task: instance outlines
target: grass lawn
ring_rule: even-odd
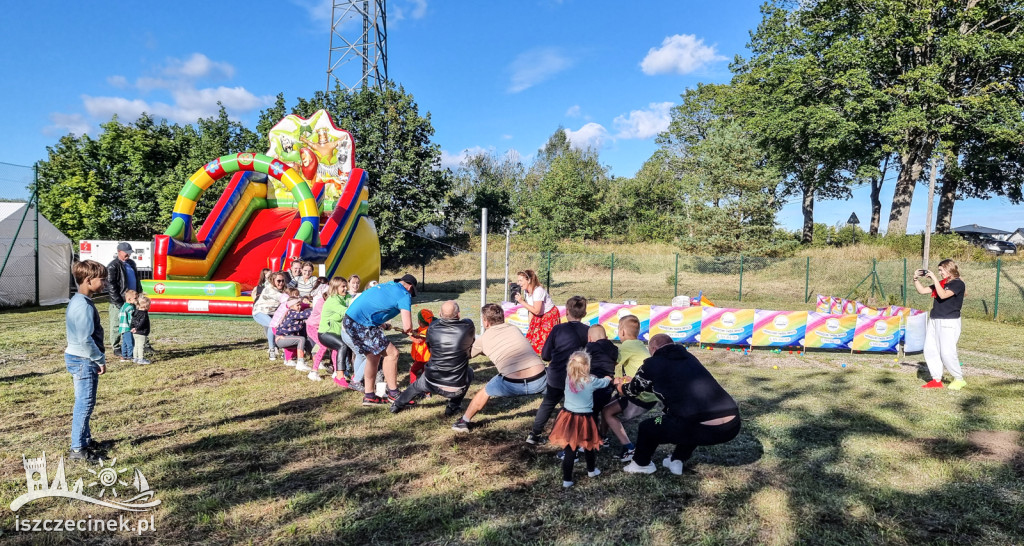
[[[151,512],[156,529],[140,538],[129,532],[15,533],[15,519],[117,517],[117,511],[67,499],[38,499],[14,513],[6,507],[26,490],[21,459],[47,453],[52,479],[58,456],[67,450],[73,391],[63,364],[63,308],[0,313],[0,541],[8,545],[47,542],[494,544],[551,543],[557,544],[1024,543],[1024,362],[1018,350],[1024,327],[966,319],[961,347],[969,386],[961,391],[919,389],[922,358],[916,354],[897,364],[892,356],[813,353],[802,356],[755,351],[750,357],[718,349],[697,355],[741,405],[744,431],[730,444],[698,450],[680,478],[659,466],[669,446],[656,453],[659,471],[651,476],[628,476],[611,457],[617,446],[598,455],[602,476],[588,480],[580,462],[576,487],[563,492],[555,447],[524,444],[539,398],[496,399],[477,417],[470,435],[456,435],[437,398],[394,416],[384,407],[362,408],[359,395],[326,381],[314,383],[279,362],[268,362],[260,328],[251,321],[154,318],[154,365],[112,364],[101,378],[92,430],[98,439],[114,442],[108,453],[118,466],[142,470],[162,504]],[[457,296],[468,315],[476,320],[480,292],[432,293],[415,301],[436,311],[442,299]],[[489,360],[474,359],[478,387],[495,373]],[[67,463],[68,482],[89,474],[85,463]],[[410,361],[405,343],[400,369],[404,381]]]

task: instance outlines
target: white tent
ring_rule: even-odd
[[[36,211],[25,203],[0,203],[0,266],[10,250],[10,255],[0,277],[0,307],[9,307],[34,303],[38,281],[39,305],[54,305],[69,301],[69,286],[72,255],[72,242],[43,216],[39,215],[38,244],[39,256],[37,282],[35,257]]]

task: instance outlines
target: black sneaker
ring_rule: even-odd
[[[469,422],[465,421],[461,416],[451,427],[453,431],[464,433],[468,433],[470,429],[469,428]]]
[[[390,407],[389,405],[389,410],[392,414],[396,414],[403,410],[402,409],[402,408],[395,403],[391,403]],[[364,406],[365,404],[365,399],[364,401]]]
[[[565,450],[563,449],[564,450],[559,450],[556,454],[556,458],[559,460],[563,460],[565,456]],[[581,451],[577,451],[574,459],[578,461],[581,457]]]
[[[529,444],[533,445],[537,445],[543,443],[545,439],[543,435],[531,433],[528,434],[528,435],[525,441]]]
[[[444,413],[445,417],[451,417],[456,415],[461,412],[461,407],[459,406],[454,407],[446,405]]]
[[[73,450],[69,450],[68,457],[69,460],[82,461],[93,463],[98,462],[99,458],[92,452],[87,449],[83,449],[78,451]]]
[[[362,402],[362,406],[370,406],[386,404],[387,400],[383,398],[379,397],[372,393],[365,393]]]
[[[601,442],[601,446],[602,448],[606,448],[610,447],[610,438],[608,437],[604,437]]]
[[[619,457],[621,462],[631,462],[635,451],[635,449],[631,449],[623,446],[619,453]]]

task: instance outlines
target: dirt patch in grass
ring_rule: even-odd
[[[1013,431],[980,430],[968,433],[968,440],[976,450],[970,455],[970,459],[978,461],[985,461],[1012,464],[1018,467],[1024,466],[1024,449],[1020,444],[1020,433]]]

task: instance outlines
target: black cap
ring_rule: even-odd
[[[410,289],[409,289],[411,296],[416,296],[417,294],[416,288],[417,284],[417,280],[414,276],[410,274],[405,274],[401,279],[395,279],[395,282],[402,282],[406,283],[410,285]]]

